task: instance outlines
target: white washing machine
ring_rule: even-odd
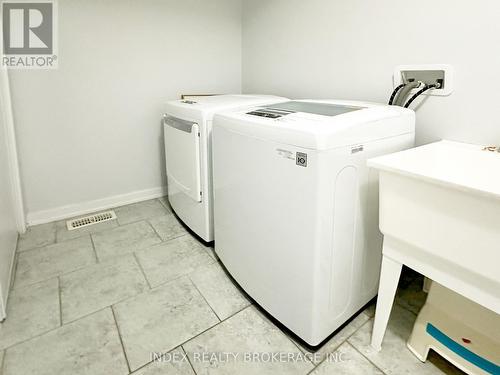
[[[319,344],[358,311],[377,294],[381,256],[381,235],[378,229],[378,184],[376,172],[367,168],[366,160],[372,157],[414,147],[414,111],[400,107],[358,102],[334,101],[291,101],[286,103],[248,110],[219,113],[214,118],[213,141],[214,150],[215,250],[226,268],[247,293],[268,312],[308,344],[314,346]]]
[[[212,119],[215,112],[232,108],[243,108],[258,105],[282,102],[288,99],[274,96],[256,95],[220,95],[216,96],[193,97],[189,100],[175,100],[167,103],[164,118],[164,137],[166,157],[166,164],[169,202],[175,212],[184,223],[203,240],[208,242],[213,240],[213,211],[211,137]]]

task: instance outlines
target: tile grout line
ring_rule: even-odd
[[[87,235],[97,234],[103,232],[113,229],[117,228],[119,225],[115,226],[117,227],[111,227],[109,228],[92,231],[84,232],[77,232],[81,229],[75,229],[75,235],[78,234],[76,237],[71,237],[66,239],[60,240],[59,237],[56,231],[56,242],[53,244],[58,244],[63,243],[74,240],[79,239],[86,236]],[[109,222],[113,222],[111,221],[105,221],[107,222],[102,222],[96,223],[94,224],[98,225]],[[88,226],[85,227],[90,228],[92,228],[92,225]],[[65,231],[69,232],[68,230]],[[95,226],[94,229],[96,229]],[[54,222],[55,223],[58,221]]]
[[[96,263],[100,263],[99,257],[98,257],[96,248],[93,237],[92,233],[89,233],[89,235],[93,250],[95,258],[96,258]]]
[[[94,314],[102,311],[108,308],[116,305],[134,298],[147,293],[151,290],[147,290],[142,292],[131,296],[126,297],[117,301],[102,307],[94,311],[87,313],[86,314],[69,321],[65,322],[66,323],[62,325],[67,325],[75,322],[88,317]]]
[[[9,286],[9,294],[10,296],[10,292],[14,291],[14,287],[16,279],[19,261],[19,254],[16,249],[15,255],[13,271],[11,277],[9,281],[10,285]]]
[[[63,322],[62,305],[62,295],[61,284],[61,280],[60,276],[57,277],[58,283],[58,289],[59,307],[60,326],[60,327],[63,326]]]
[[[180,279],[188,276],[190,274],[183,274],[167,281],[161,283],[157,285],[154,286],[153,285],[151,290],[155,290],[166,285],[167,284],[171,283]]]
[[[213,260],[215,260],[214,264],[217,264],[222,270],[225,275],[229,280],[234,287],[235,285],[235,287],[250,304],[253,304],[253,300],[251,296],[241,287],[227,270],[225,266],[221,260],[217,257]],[[213,249],[214,253],[215,255],[215,249]]]
[[[52,328],[48,330],[37,334],[31,337],[15,343],[2,349],[3,350],[6,352],[7,350],[17,346],[25,343],[32,340],[40,337],[44,335],[57,330],[63,327],[64,326],[57,326],[59,327]]]
[[[59,233],[57,226],[57,221],[52,222],[54,223],[55,229],[55,243],[60,243],[65,241],[59,241],[59,236],[58,231]]]
[[[157,286],[153,287],[149,290],[146,290],[140,293],[130,296],[124,298],[114,302],[99,309],[88,313],[77,318],[64,323],[63,326],[72,323],[90,316],[94,314],[102,311],[109,307],[114,306],[118,304],[139,296],[156,290],[157,288],[167,286],[165,285],[176,281],[182,278],[188,277],[188,274],[185,274],[163,283]],[[234,314],[242,311],[240,310]],[[62,275],[64,276],[68,274]],[[13,346],[18,344],[14,344]]]
[[[132,372],[124,345],[122,337],[116,317],[113,307],[114,306],[110,306],[110,307],[113,317],[117,331],[122,348],[123,353],[126,361],[129,373],[129,374],[132,373]]]
[[[172,209],[165,204],[161,199],[162,198],[166,198],[168,201],[168,197],[166,196],[162,196],[164,197],[156,198],[165,209],[170,213],[172,213]]]
[[[313,367],[307,374],[311,373],[310,372],[315,370],[317,366],[312,360],[308,358],[306,353],[304,353],[295,341],[281,330],[279,327],[277,327],[293,345],[297,348],[299,352],[298,354],[304,355],[306,359],[306,361],[310,363]]]
[[[14,287],[14,281],[11,287],[11,291],[21,289],[21,288],[33,286],[42,282],[44,282],[53,278],[67,275],[84,269],[103,262],[98,256],[95,248],[95,244],[93,240],[92,234],[88,233],[93,249],[94,256],[96,259],[95,263],[76,268],[69,271],[56,274],[18,287]],[[148,249],[171,241],[182,237],[187,235],[189,233],[185,233],[173,238],[163,241],[159,235],[155,232],[161,241],[161,242],[137,251],[147,250]],[[115,258],[121,257],[121,256],[135,253],[135,251],[123,254],[119,256],[114,256],[103,259],[105,263]],[[36,250],[40,250],[58,243],[53,243],[55,244],[46,245],[42,247],[32,249],[21,252],[22,253],[30,252]],[[62,243],[80,239],[84,237],[85,235],[77,238],[67,240],[59,243]],[[15,266],[17,274],[18,258],[20,253],[16,253],[17,258]],[[117,227],[108,229],[100,232],[99,233],[113,230],[119,228]],[[171,280],[164,283],[157,285],[159,286],[171,281]],[[146,220],[140,220],[145,222],[150,223]]]
[[[150,292],[155,291],[157,288],[165,286],[165,285],[176,281],[182,278],[188,277],[187,273],[186,275],[182,275],[152,288],[152,289],[141,292],[131,296],[126,297],[110,304],[100,308],[97,310],[90,312],[75,319],[66,322],[62,326],[67,325],[88,317],[94,314],[102,311],[109,307],[114,306],[121,303],[137,297]],[[240,310],[234,314],[242,311]],[[28,339],[24,341],[28,341]],[[18,344],[14,344],[13,346]],[[55,329],[50,329],[53,330]]]
[[[269,324],[275,328],[289,341],[297,348],[298,352],[297,354],[305,356],[305,361],[313,366],[311,370],[305,374],[308,375],[316,369],[317,365],[311,359],[307,357],[307,353],[302,350],[296,341],[292,339],[292,337],[288,334],[270,319],[266,314],[270,315],[264,308],[257,304],[255,307],[252,302],[248,307],[254,306],[256,310],[261,317]]]
[[[197,373],[186,351],[182,345],[179,346],[186,357],[188,362],[190,366],[193,371],[194,374],[197,375]]]
[[[270,321],[269,322],[278,328],[291,343],[298,349],[299,353],[304,355],[306,356],[306,360],[313,365],[313,367],[306,375],[310,374],[311,372],[315,370],[318,365],[319,367],[319,363],[316,365],[311,359],[307,358],[307,353],[304,352],[296,341],[290,336],[281,330],[281,328],[277,327],[275,324]],[[322,362],[321,360],[320,364]]]
[[[116,226],[118,227],[114,227],[100,230],[93,232],[83,232],[79,235],[75,237],[71,237],[66,239],[61,240],[57,234],[57,229],[56,232],[56,238],[55,242],[40,246],[23,250],[18,250],[16,247],[16,253],[25,253],[30,252],[34,250],[38,250],[46,247],[64,243],[75,240],[80,239],[85,236],[88,235],[95,234],[108,231],[109,230],[119,227],[119,225]],[[56,223],[59,221],[55,221],[51,223]]]
[[[89,317],[94,314],[101,312],[115,305],[142,294],[142,293],[129,297],[128,297],[112,304],[108,305],[86,314],[79,317],[75,319],[65,322],[64,326],[74,323],[78,321]]]
[[[48,333],[69,325],[83,319],[90,317],[91,315],[99,313],[115,305],[133,298],[148,292],[149,291],[144,291],[146,292],[139,293],[133,296],[128,297],[98,309],[87,314],[81,316],[75,319],[65,322],[59,326],[40,333],[33,336],[24,340],[17,342],[9,346],[2,349],[2,350],[6,350],[34,339],[42,336]],[[52,279],[48,279],[43,282],[50,280]]]
[[[46,277],[40,280],[37,280],[24,285],[19,286],[16,288],[13,284],[12,290],[17,290],[25,287],[32,286],[33,286],[41,282],[43,282],[51,279],[54,278],[72,273],[83,269],[91,266],[97,264],[97,263],[98,262],[90,264],[81,266],[82,267],[77,267],[67,272],[63,271]],[[55,245],[57,244],[51,244],[53,245],[48,245],[40,248],[29,250],[28,251],[38,250],[42,250],[46,247]],[[19,258],[17,259],[16,268],[16,274],[17,272],[19,262]],[[81,238],[73,239],[74,240],[80,240],[84,237],[79,237]],[[94,255],[95,256],[94,248],[92,251]],[[91,243],[93,247],[92,239]]]
[[[80,317],[74,320],[66,322],[62,325],[48,330],[40,333],[29,338],[21,341],[2,349],[5,351],[4,356],[5,361],[6,350],[25,343],[32,340],[40,337],[44,335],[62,328],[71,324],[75,323],[80,320],[88,317],[94,314],[101,312],[106,309],[111,308],[114,316],[113,306],[117,304],[146,293],[150,291],[146,291],[119,301],[111,305],[106,306],[100,309]],[[254,304],[250,304],[235,312],[226,318],[220,321],[201,332],[186,340],[180,344],[175,347],[182,346],[201,335],[245,310],[246,309],[251,308]],[[183,277],[187,277],[184,275],[170,281],[171,282],[175,281]],[[151,363],[153,361],[149,361],[140,367],[143,367]],[[117,326],[116,317],[115,319],[115,323]],[[167,282],[161,285],[167,284]],[[128,364],[128,358],[127,360],[127,366]],[[43,281],[50,280],[48,279]],[[121,341],[121,334],[120,339]]]
[[[93,238],[92,233],[87,233],[89,236],[93,251],[96,262],[92,264],[88,265],[84,265],[83,267],[78,267],[67,272],[63,272],[52,275],[46,278],[29,283],[16,288],[14,286],[14,282],[11,283],[11,290],[18,289],[26,287],[35,285],[53,278],[72,273],[102,262],[102,260],[98,257]],[[68,242],[77,240],[81,239],[86,236],[82,234],[82,236],[51,244],[23,251],[20,252],[16,251],[15,272],[13,272],[13,277],[17,272],[19,261],[19,255],[30,252],[44,249],[47,247]],[[169,242],[170,240],[163,241],[159,243],[141,250],[145,250],[151,247],[159,245],[164,242]],[[99,233],[110,231],[119,227],[109,228],[109,229],[98,232]],[[115,256],[104,259],[106,261],[110,261],[114,258],[118,258],[119,256]],[[132,252],[124,254],[120,254],[120,256],[129,254],[134,253]],[[180,235],[182,236],[186,234]]]
[[[313,362],[313,368],[309,371],[305,374],[307,375],[311,375],[314,371],[316,371],[321,364],[326,360],[324,359],[321,361],[316,366]]]
[[[32,247],[22,250],[21,251],[19,245],[22,237],[19,233],[18,238],[18,242],[16,246],[16,253],[21,253],[25,252],[39,249],[44,247],[53,245],[57,243],[57,229],[56,222],[58,221],[53,221],[53,222],[42,224],[41,225],[53,224],[54,228],[54,242],[50,241],[50,242],[40,246],[36,246]],[[28,226],[26,232],[23,236],[27,234],[29,229],[32,227]]]
[[[199,333],[179,344],[173,348],[165,352],[167,352],[167,353],[173,350],[178,347],[182,347],[190,341],[193,340],[198,337],[216,327],[220,325],[229,319],[240,313],[246,309],[251,307],[254,305],[249,305],[239,310],[233,314],[223,320],[220,321]],[[152,363],[154,361],[150,361],[139,367],[142,368]]]
[[[58,243],[56,240],[56,234],[54,237],[54,242],[52,242],[39,246],[37,246],[30,248],[22,250],[21,251],[17,245],[16,249],[16,253],[20,253],[18,254],[29,252],[36,250],[38,250],[44,248],[48,246],[52,246],[57,244]]]
[[[350,338],[356,333],[366,324],[373,318],[369,317],[370,318],[356,329],[341,342],[332,349],[328,354],[334,353],[337,349],[345,343],[347,343],[352,346],[353,345],[348,342],[349,338]],[[314,368],[311,372],[307,373],[309,374],[326,361],[326,357],[328,357],[326,355],[325,358],[320,361]],[[363,312],[360,313],[364,313],[364,310]]]
[[[161,241],[160,243],[166,242],[166,240],[165,242],[161,236],[160,236],[155,227],[151,224],[150,220],[152,219],[150,218],[144,220],[153,230],[156,235],[160,240]]]
[[[383,374],[386,374],[386,372],[384,371],[377,365],[371,360],[367,357],[359,350],[352,344],[349,342],[346,343],[348,344],[357,352],[371,364]]]
[[[149,220],[164,216],[167,216],[165,215],[159,215],[161,216],[146,217],[131,221],[132,222],[120,223],[118,218],[117,220],[118,226],[111,229],[114,229],[127,226],[128,225],[136,224],[140,222],[148,222]]]
[[[207,300],[203,294],[198,288],[189,275],[187,275],[187,277],[192,285],[201,296],[205,302],[209,307],[211,310],[215,315],[219,321],[220,322],[222,321],[218,314],[215,311],[211,305]]]
[[[7,355],[7,353],[5,349],[2,349],[3,353],[3,355],[0,365],[0,375],[3,375],[4,373],[5,359]]]
[[[172,215],[172,212],[170,212],[166,210],[168,212],[165,212],[160,215],[147,216],[137,219],[135,219],[129,222],[123,223],[121,223],[118,217],[118,213],[117,215],[117,219],[118,227],[122,227],[130,224],[134,224],[142,221],[149,222],[149,220],[150,220],[165,216]],[[163,209],[165,209],[163,205],[161,205]],[[120,206],[116,208],[119,208],[124,206]]]
[[[182,233],[173,237],[171,237],[165,240],[162,240],[162,243],[167,243],[173,240],[180,238],[184,236],[186,236],[190,233],[187,232],[186,233]]]
[[[172,241],[178,239],[187,235],[187,232],[176,237],[170,238],[164,241],[162,239],[161,242],[160,242],[144,248],[134,250],[133,252],[147,251],[148,250],[155,248],[159,246],[167,244]],[[112,256],[114,257],[110,257],[110,258],[114,258],[118,256]]]
[[[59,243],[55,242],[54,243],[50,243],[45,245],[20,251],[21,250],[16,250],[16,253],[20,254],[29,253],[38,250],[43,249],[50,246],[53,246]],[[67,242],[67,241],[62,241],[64,242],[60,242],[60,243]],[[74,240],[73,238],[72,240]],[[71,240],[67,240],[69,241]]]
[[[89,233],[89,237],[92,245],[94,256],[96,259],[95,263],[76,268],[69,271],[60,273],[20,286],[16,288],[12,285],[12,290],[18,290],[25,287],[30,287],[40,283],[57,277],[64,276],[77,272],[97,264],[100,264],[104,262],[110,262],[112,259],[120,257],[119,256],[115,256],[107,258],[103,260],[99,259],[95,248],[95,244],[93,240],[92,234]],[[135,252],[149,249],[182,237],[188,235],[188,233],[184,233],[176,237],[163,241],[159,235],[158,236],[161,242],[145,248],[120,255],[121,256],[130,254],[131,255],[135,255]],[[187,273],[189,274],[182,275],[171,280],[161,283],[154,287],[151,286],[151,290],[181,277],[186,276],[191,273]],[[53,244],[29,250],[22,252],[22,253],[45,248],[45,247],[55,245]],[[77,238],[64,241],[59,243],[68,242],[73,240],[77,240],[83,238],[83,236]],[[100,233],[113,230],[119,228],[117,227],[99,232]],[[140,220],[146,222],[154,229],[147,220]],[[17,269],[18,261],[16,261],[16,271]],[[149,282],[146,277],[146,281]]]
[[[202,264],[198,266],[193,270],[190,272],[188,272],[179,276],[176,276],[175,278],[165,281],[162,282],[152,287],[152,290],[166,285],[167,284],[177,280],[184,277],[189,277],[200,268],[206,266],[214,264],[212,257],[212,262],[204,264]]]
[[[231,315],[217,323],[203,331],[196,335],[186,340],[182,343],[179,345],[182,346],[186,344],[190,341],[198,337],[203,334],[228,320],[248,308],[253,307],[253,305],[248,305]]]
[[[33,287],[38,284],[42,283],[54,278],[59,278],[63,276],[66,276],[71,274],[96,265],[98,264],[96,263],[88,265],[63,273],[54,275],[44,279],[25,285],[15,288],[16,291],[29,287]],[[175,278],[161,283],[150,288],[155,289],[163,286],[169,283],[177,280],[183,277],[188,277],[194,273],[200,267],[198,267],[191,272],[181,275]],[[143,293],[139,293],[135,295],[130,297],[128,297],[113,303],[113,305],[134,297]],[[403,305],[397,305],[406,310],[414,315],[418,315],[412,311],[408,309]],[[99,311],[112,305],[107,306],[83,316],[85,317]],[[130,255],[134,256],[134,257],[139,265],[141,264],[137,260],[135,252],[131,252]],[[216,260],[208,264],[222,263],[220,261]],[[106,262],[111,262],[112,259],[118,257],[112,257],[106,260]],[[179,238],[188,234],[184,234],[176,238]],[[150,247],[155,247],[161,244],[157,244]],[[198,291],[204,297],[203,295],[195,285],[195,286]],[[79,318],[71,321],[72,322],[81,319]],[[373,318],[374,317],[369,317],[368,321]],[[353,335],[351,334],[348,338],[349,338]],[[147,277],[146,280],[149,284]],[[17,263],[16,265],[16,271],[17,269]],[[165,242],[172,241],[169,240]],[[142,267],[140,267],[142,272]],[[237,287],[239,285],[234,285]],[[114,229],[116,228],[111,228]],[[201,267],[204,265],[200,266]],[[235,314],[231,315],[232,316]]]
[[[409,306],[406,306],[400,302],[399,302],[397,298],[395,296],[393,303],[393,308],[395,304],[396,305],[401,308],[402,308],[416,316],[418,316],[418,313],[416,313],[409,308]],[[420,310],[423,306],[418,309]],[[392,313],[392,308],[391,311]]]
[[[27,284],[19,286],[18,287],[13,289],[12,291],[17,290],[24,289],[22,288],[32,287],[38,284],[58,277],[65,276],[69,275],[78,271],[80,271],[89,267],[99,264],[100,263],[95,263],[87,265],[86,265],[72,270],[67,272],[60,273],[48,276],[48,277],[41,280],[38,280],[34,282]]]
[[[142,266],[138,258],[137,259],[137,255],[134,251],[132,254],[132,255],[140,270],[150,290],[152,290],[153,289],[150,283]]]

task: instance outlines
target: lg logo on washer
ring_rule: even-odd
[[[303,167],[307,167],[307,155],[306,153],[298,152],[295,153],[289,150],[281,149],[275,149],[278,154],[278,155],[286,159],[288,159],[295,160],[296,164],[297,165]]]
[[[57,67],[57,61],[56,4],[54,1],[25,2],[20,1],[3,1],[2,6],[3,35],[2,62],[3,67],[18,69],[48,69]]]
[[[296,155],[296,165],[304,167],[307,167],[307,154],[305,153],[297,152]]]

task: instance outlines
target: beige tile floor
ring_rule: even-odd
[[[313,352],[274,324],[234,283],[217,260],[211,247],[200,242],[187,231],[173,214],[166,199],[162,198],[116,208],[118,220],[68,232],[63,221],[32,227],[19,239],[16,272],[8,303],[8,317],[0,327],[0,375],[49,374],[94,375],[135,374],[139,375],[272,374],[435,374],[460,372],[436,355],[425,364],[418,361],[404,346],[424,297],[416,278],[403,279],[398,294],[382,352],[372,352],[369,341],[375,306],[369,306],[316,351],[313,361],[304,358]],[[256,361],[244,356],[254,353],[285,353],[296,359],[291,361],[268,361],[263,357]]]

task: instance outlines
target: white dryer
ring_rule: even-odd
[[[217,96],[195,97],[188,100],[175,100],[167,103],[164,118],[164,135],[168,192],[168,199],[174,211],[185,224],[202,239],[208,242],[213,240],[213,212],[211,138],[212,119],[215,112],[232,108],[240,108],[286,101],[286,98],[262,95],[219,95]]]
[[[378,229],[378,188],[376,172],[367,168],[366,162],[368,158],[409,148],[414,145],[414,111],[400,107],[358,102],[334,101],[292,101],[281,104],[241,111],[219,113],[214,118],[213,143],[214,148],[215,250],[226,268],[247,293],[275,318],[310,345],[317,346],[376,295],[381,261],[381,235]]]

